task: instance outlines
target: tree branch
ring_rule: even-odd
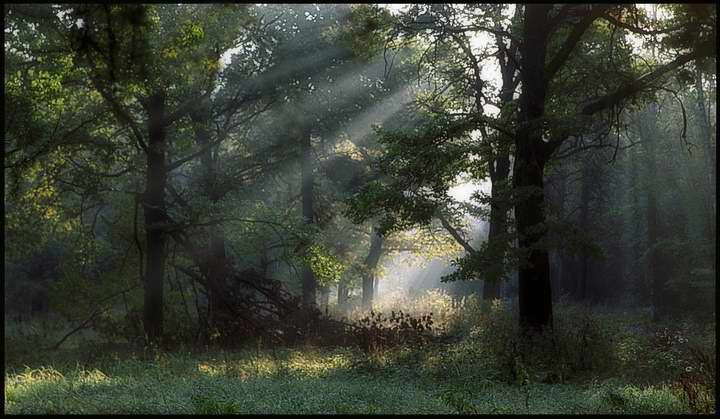
[[[596,6],[592,9],[591,13],[586,16],[578,23],[574,25],[572,30],[559,50],[547,66],[545,72],[545,84],[549,83],[567,60],[577,44],[593,22],[599,18],[607,9],[608,5]]]
[[[639,78],[630,82],[624,84],[615,91],[611,93],[596,99],[586,104],[580,113],[580,115],[588,116],[609,108],[636,94],[657,80],[664,75],[676,69],[693,60],[711,55],[707,53],[700,54],[696,50],[687,54],[682,55],[674,60]]]
[[[457,229],[454,228],[443,215],[437,215],[438,218],[443,226],[451,235],[468,253],[472,255],[476,254],[476,251],[460,234]]]

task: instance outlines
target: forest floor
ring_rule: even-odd
[[[613,340],[615,367],[604,366],[597,359],[595,370],[567,374],[565,378],[550,380],[547,371],[521,367],[516,363],[509,374],[497,352],[493,352],[492,340],[475,326],[453,342],[389,348],[366,352],[355,348],[306,346],[269,348],[258,343],[242,350],[161,353],[150,356],[127,351],[124,346],[95,343],[79,344],[51,352],[19,345],[20,341],[6,338],[5,373],[5,413],[143,414],[324,413],[381,413],[390,414],[455,413],[633,413],[638,414],[691,413],[697,410],[702,398],[692,401],[669,369],[675,356],[679,366],[682,355],[671,347],[648,358],[639,329],[630,329]],[[714,355],[714,327],[704,330],[705,336],[691,339],[706,342],[705,349]],[[704,407],[714,413],[714,396],[711,404]]]

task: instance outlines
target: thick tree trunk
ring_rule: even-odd
[[[147,256],[144,283],[144,332],[149,343],[159,344],[162,336],[163,314],[163,291],[165,260],[165,247],[166,235],[163,229],[166,223],[165,208],[165,190],[167,178],[166,171],[166,134],[164,125],[165,113],[165,94],[161,92],[152,96],[150,100],[149,139],[147,154],[146,189],[142,201],[144,213],[146,234]]]
[[[491,280],[485,279],[483,286],[483,300],[490,301],[501,298],[500,293],[500,286],[501,284],[499,280]]]
[[[367,271],[363,278],[362,289],[363,289],[362,298],[362,305],[363,309],[368,309],[372,307],[374,291],[375,270],[379,261],[382,251],[382,247],[384,239],[381,235],[379,235],[376,228],[373,228],[370,249],[367,257],[365,261],[365,266]]]
[[[301,173],[302,213],[305,223],[310,225],[314,223],[313,190],[313,163],[311,141],[311,137],[309,132],[305,130],[301,134],[301,142],[302,164]],[[305,264],[302,271],[302,301],[307,308],[316,306],[316,293],[317,285],[315,276],[309,265]]]
[[[545,232],[544,197],[544,188],[543,181],[545,164],[549,156],[544,146],[541,130],[529,125],[544,115],[544,107],[547,87],[545,77],[545,62],[547,39],[549,5],[526,5],[524,20],[524,42],[521,47],[523,66],[521,70],[523,89],[520,99],[519,126],[515,141],[516,151],[513,178],[516,193],[523,195],[515,205],[515,215],[519,237],[519,249],[526,252],[527,260],[519,266],[518,283],[520,325],[525,333],[536,332],[552,327],[552,302],[549,267],[549,256],[547,250],[538,245]]]
[[[533,161],[532,159],[518,159],[514,176],[516,189],[528,191],[532,189],[532,195],[516,204],[515,211],[519,236],[519,247],[527,252],[528,256],[526,261],[519,268],[518,284],[520,324],[525,332],[539,332],[552,326],[552,302],[548,251],[538,246],[538,242],[543,237],[545,229],[543,182],[543,175],[544,162]]]

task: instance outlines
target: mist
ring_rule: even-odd
[[[5,9],[4,160],[6,413],[309,414],[520,413],[715,414],[717,44],[714,4],[438,4],[11,4]]]

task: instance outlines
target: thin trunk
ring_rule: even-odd
[[[664,309],[662,300],[664,284],[663,277],[664,273],[659,268],[659,256],[657,247],[658,237],[658,213],[656,184],[657,180],[657,157],[656,152],[659,141],[659,134],[657,126],[658,106],[654,102],[648,106],[646,117],[644,121],[646,125],[643,130],[645,135],[647,178],[646,192],[647,198],[647,244],[649,254],[647,260],[647,274],[651,282],[651,295],[653,320],[659,320],[662,316]],[[657,20],[657,6],[653,6],[653,20]],[[652,57],[656,58],[655,42],[651,50]]]
[[[507,215],[508,209],[501,195],[500,190],[506,187],[510,166],[509,155],[506,151],[496,155],[494,168],[491,172],[491,195],[494,199],[491,202],[489,227],[488,236],[488,247],[496,258],[497,257],[498,262],[495,267],[487,272],[484,279],[483,290],[483,299],[488,301],[500,298],[500,288],[501,282],[504,278],[504,259],[507,248]]]
[[[263,243],[263,249],[260,260],[260,269],[263,280],[264,279],[269,277],[269,271],[270,263],[268,259],[268,248],[266,243]]]
[[[229,263],[225,249],[225,236],[221,225],[209,227],[209,240],[206,259],[203,268],[204,274],[207,281],[208,305],[208,327],[213,328],[219,326],[217,317],[221,315],[220,303],[224,281]],[[216,203],[222,198],[216,176],[216,167],[211,148],[207,148],[201,155],[203,194],[212,203]],[[208,107],[202,107],[190,115],[194,126],[196,144],[201,147],[206,147],[209,142],[208,127],[210,116]]]
[[[659,230],[658,225],[657,178],[657,159],[656,152],[659,135],[656,124],[657,112],[657,104],[651,104],[641,120],[643,137],[645,148],[645,162],[647,173],[646,193],[647,205],[647,245],[648,253],[646,269],[646,273],[651,290],[651,300],[653,308],[653,318],[660,319],[664,310],[663,298],[664,290],[664,274],[659,268],[659,253],[657,247]]]
[[[557,249],[558,260],[557,258],[557,274],[558,278],[557,282],[558,286],[562,293],[567,293],[570,288],[568,285],[569,278],[568,271],[568,256],[565,252],[563,246]],[[567,187],[566,172],[561,168],[558,174],[559,204],[559,209],[558,220],[565,220],[566,216]]]
[[[373,301],[377,300],[379,293],[379,278],[377,275],[373,275]]]
[[[647,295],[646,288],[642,286],[640,279],[642,276],[638,267],[637,263],[641,258],[641,247],[642,227],[641,210],[638,198],[640,192],[638,176],[638,159],[637,148],[634,147],[629,150],[630,168],[630,188],[629,192],[631,200],[631,223],[633,227],[633,238],[631,246],[632,255],[631,259],[633,263],[631,271],[636,282],[636,286],[642,304],[647,304]]]
[[[347,286],[347,280],[343,276],[338,284],[338,309],[339,313],[344,314],[347,310],[347,305],[349,297],[349,290]]]
[[[165,213],[165,189],[167,180],[166,169],[166,133],[164,125],[165,113],[165,97],[161,91],[150,98],[149,139],[147,154],[146,188],[142,201],[145,221],[147,252],[146,266],[144,282],[144,332],[149,343],[159,344],[162,336],[163,314],[163,290],[165,259],[165,249],[166,235],[163,229],[166,222]]]
[[[583,163],[582,172],[581,194],[580,213],[580,230],[586,233],[589,231],[589,216],[591,184],[592,170],[590,170],[590,162],[586,159]],[[587,249],[583,248],[580,255],[580,263],[581,267],[578,288],[579,292],[577,297],[582,301],[586,301],[588,296],[587,294],[589,270],[589,255]]]
[[[490,168],[491,192],[491,204],[488,237],[488,247],[499,262],[496,268],[492,269],[485,275],[483,287],[483,299],[487,301],[493,300],[501,297],[501,284],[504,279],[504,259],[508,248],[507,227],[508,207],[503,193],[507,185],[510,168],[510,159],[509,144],[513,138],[507,138],[499,133],[499,140],[496,145],[497,149]],[[500,93],[501,111],[501,119],[510,119],[508,110],[513,99],[516,78],[515,53],[517,46],[512,42],[509,49],[505,48],[504,40],[497,36],[496,41],[500,51],[499,62],[501,70],[502,84]],[[482,83],[478,83],[476,95],[476,105],[480,113],[482,113]],[[521,11],[519,6],[515,12],[514,21],[519,20]],[[483,130],[483,136],[488,134]]]
[[[329,299],[330,289],[327,287],[320,287],[319,290],[319,305],[322,312],[327,313],[328,311],[329,303]]]
[[[309,131],[303,131],[301,135],[301,142],[302,164],[301,173],[302,213],[305,223],[310,225],[314,224],[313,191],[313,165],[311,141],[311,137]],[[307,308],[316,306],[316,293],[317,285],[315,276],[309,265],[305,264],[302,273],[302,301]]]
[[[362,289],[363,287],[362,302],[363,309],[368,309],[372,307],[374,291],[375,270],[379,261],[382,251],[382,247],[384,239],[381,235],[379,235],[376,228],[373,228],[372,234],[371,244],[369,252],[365,262],[366,273],[363,278]]]
[[[697,108],[698,126],[700,133],[700,141],[702,145],[705,165],[705,174],[704,178],[707,192],[704,203],[706,210],[706,236],[710,241],[715,241],[716,187],[716,155],[713,149],[712,138],[708,116],[705,104],[705,93],[704,93],[702,72],[699,66],[696,64],[695,77],[695,84],[697,103]]]

